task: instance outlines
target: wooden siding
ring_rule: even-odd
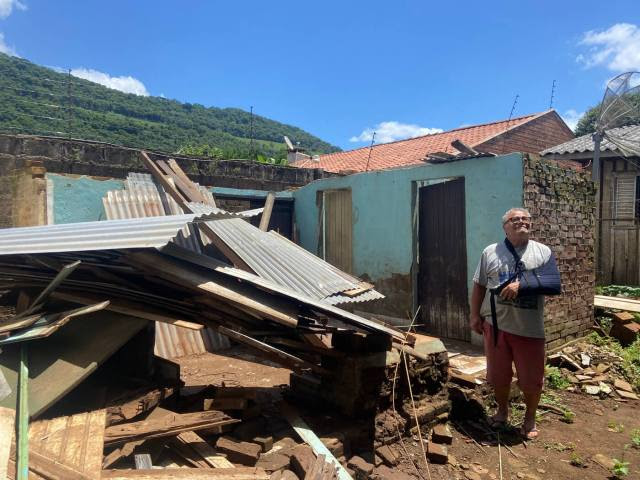
[[[607,284],[638,285],[640,281],[640,228],[636,214],[637,205],[636,190],[637,176],[640,176],[640,159],[635,156],[629,159],[619,158],[608,158],[602,159],[602,201],[600,225],[600,242],[598,256],[597,284]]]

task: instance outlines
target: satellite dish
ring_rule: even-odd
[[[285,134],[284,139],[284,140],[287,146],[289,151],[294,151],[295,149],[290,139]]]
[[[606,139],[618,147],[624,156],[633,155],[640,155],[640,144],[624,137],[624,132],[611,130],[633,123],[638,117],[640,90],[640,72],[627,72],[617,76],[608,82],[603,99],[600,105],[599,114],[595,124],[596,130],[592,136],[594,143],[594,154],[592,172],[592,179],[597,182],[599,178],[600,148],[602,140]]]

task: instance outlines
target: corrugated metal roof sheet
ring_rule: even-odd
[[[594,142],[592,138],[592,134],[587,134],[564,143],[554,146],[542,151],[541,156],[554,154],[559,155],[577,153],[593,152],[594,148]],[[619,137],[627,141],[635,142],[640,144],[640,125],[633,125],[607,130],[607,133],[613,136]],[[621,151],[616,145],[605,137],[601,143],[600,151]]]
[[[0,229],[0,255],[40,253],[55,253],[64,252],[162,247],[181,234],[181,230],[190,223],[224,217],[237,217],[238,215],[220,211],[220,213],[212,213],[207,215],[189,214],[118,220],[113,220],[4,229]]]
[[[365,301],[363,297],[338,295],[342,292],[362,287],[363,281],[340,270],[273,231],[265,232],[240,219],[226,219],[206,222],[222,240],[249,265],[258,276],[316,299],[324,299],[336,304],[343,303]],[[202,204],[188,204],[194,212],[205,214],[210,211],[210,207]],[[382,294],[372,289],[365,292],[368,300],[384,298]]]

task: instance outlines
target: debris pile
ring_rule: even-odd
[[[211,194],[189,180],[175,162],[157,162],[142,154],[152,175],[130,174],[124,191],[108,194],[104,202],[109,221],[0,230],[0,448],[0,472],[29,472],[44,478],[194,478],[273,479],[389,477],[377,469],[393,467],[396,456],[388,445],[402,433],[420,434],[417,425],[433,431],[427,450],[432,461],[446,461],[448,401],[446,390],[448,359],[440,340],[405,333],[376,320],[367,319],[338,308],[337,304],[382,298],[373,286],[335,268],[273,232],[257,228],[242,220],[261,211],[230,213],[217,208]],[[181,341],[206,331],[206,338],[238,342],[292,371],[290,391],[265,391],[227,386],[203,386],[195,392],[182,386],[178,364],[156,355],[160,331],[164,342]],[[333,407],[347,417],[308,426],[293,405],[316,406]]]
[[[630,399],[637,400],[638,398],[633,388],[623,377],[621,369],[622,358],[608,349],[582,341],[579,345],[571,345],[564,348],[559,352],[547,357],[547,363],[552,366],[558,367],[571,384],[570,391],[582,391],[588,394],[604,397],[612,395],[622,399]]]

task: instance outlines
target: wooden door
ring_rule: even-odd
[[[469,308],[468,303],[465,212],[464,178],[461,178],[419,188],[418,260],[418,300],[420,307],[420,317],[430,333],[437,336],[470,341],[470,333],[468,325]]]
[[[328,262],[340,269],[348,273],[352,273],[352,207],[351,190],[345,189],[326,191],[323,192],[322,237],[322,248],[323,258]]]

